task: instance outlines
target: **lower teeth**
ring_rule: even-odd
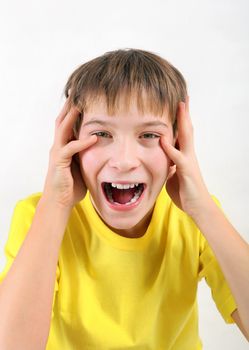
[[[134,196],[129,202],[125,203],[125,205],[129,205],[137,201],[139,197],[140,197],[143,190],[143,189],[140,188],[138,191],[139,192],[136,192]],[[106,188],[106,191],[108,199],[110,202],[118,205],[122,205],[123,204],[114,201],[112,197],[111,190],[110,192],[109,188]]]

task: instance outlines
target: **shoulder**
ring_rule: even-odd
[[[35,193],[17,201],[14,208],[12,215],[8,236],[7,243],[6,241],[5,251],[13,257],[16,255],[25,237],[32,222],[36,207],[39,200],[41,196],[41,193]]]
[[[166,222],[168,232],[172,232],[173,237],[181,237],[182,239],[195,242],[199,247],[202,252],[207,245],[206,240],[199,228],[191,217],[186,213],[176,206],[168,194],[164,186],[159,194],[156,202],[155,209],[155,214],[163,219],[165,224]],[[217,206],[221,208],[220,202],[214,194],[210,194],[213,200]]]
[[[42,193],[38,192],[40,193],[35,193],[17,201],[14,208],[12,216],[11,225],[11,230],[12,232],[15,228],[19,228],[29,226],[35,213],[36,207],[41,197]]]
[[[192,219],[189,215],[175,205],[171,198],[168,194],[165,188],[166,187],[163,187],[157,198],[156,204],[155,207],[155,211],[161,216],[163,215],[168,222],[173,222],[176,227],[184,225],[195,227],[194,221]]]
[[[198,252],[199,246],[200,236],[200,232],[198,228],[193,220],[190,216],[175,205],[168,194],[165,189],[162,189],[157,199],[153,215],[156,219],[153,218],[156,223],[156,227],[160,227],[160,223],[164,233],[165,231],[168,238],[167,242],[171,242],[173,244],[178,245],[182,244],[182,246],[197,250]]]
[[[32,193],[34,194],[29,195],[26,197],[17,201],[15,208],[22,209],[30,209],[34,208],[35,209],[42,195],[41,191],[36,193]]]

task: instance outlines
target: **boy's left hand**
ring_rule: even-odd
[[[161,137],[161,144],[163,149],[172,162],[172,166],[170,169],[166,183],[166,189],[173,202],[182,210],[192,217],[199,212],[201,208],[210,201],[210,196],[202,177],[194,149],[193,128],[190,118],[189,111],[189,98],[187,95],[186,99],[186,103],[182,102],[179,103],[177,114],[178,136],[176,143],[178,149],[167,142],[167,138],[165,136]]]

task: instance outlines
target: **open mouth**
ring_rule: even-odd
[[[145,184],[141,183],[127,184],[113,184],[115,183],[104,182],[102,185],[103,191],[108,202],[112,204],[129,206],[139,201],[139,199],[141,196],[145,189]]]

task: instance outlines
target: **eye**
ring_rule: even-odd
[[[144,136],[145,139],[153,139],[160,138],[160,136],[156,134],[152,133],[145,133],[141,136]]]
[[[111,137],[108,133],[103,131],[99,131],[99,132],[92,133],[92,135],[95,135],[99,137],[110,138]]]

